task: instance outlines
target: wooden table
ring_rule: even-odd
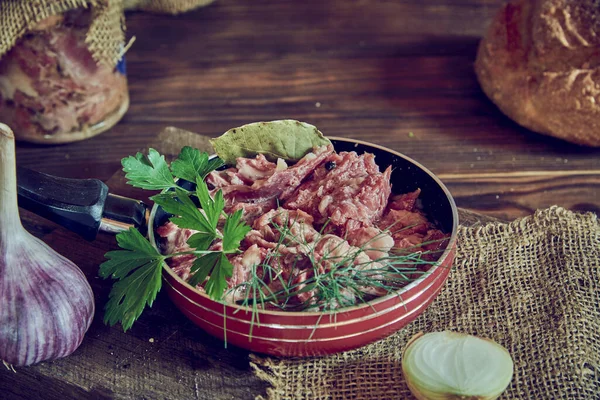
[[[207,136],[217,136],[230,128],[254,121],[292,118],[316,124],[326,135],[359,138],[398,150],[426,165],[446,183],[460,207],[504,219],[514,219],[555,203],[574,210],[600,211],[600,149],[584,148],[530,132],[507,119],[482,93],[472,72],[477,44],[501,0],[445,0],[351,1],[342,0],[268,1],[219,0],[210,6],[177,17],[132,12],[127,15],[128,35],[137,39],[127,56],[131,106],[125,118],[112,130],[87,141],[59,146],[17,145],[18,164],[60,176],[109,180],[119,168],[121,158],[146,148],[164,126],[175,126]],[[110,284],[96,276],[105,251],[115,248],[113,236],[103,235],[91,243],[28,212],[22,214],[26,227],[79,265],[91,281],[97,304],[96,318],[78,352],[66,359],[17,370],[16,374],[0,367],[0,398],[99,399],[117,398],[178,399],[249,399],[264,392],[266,386],[252,375],[245,350],[223,348],[223,343],[208,336],[185,319],[163,293],[128,333],[103,325],[101,320]]]

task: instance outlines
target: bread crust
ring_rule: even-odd
[[[600,147],[600,0],[515,0],[503,6],[492,22],[486,35],[480,43],[475,64],[475,69],[480,85],[486,94],[507,116],[531,130],[583,145]]]

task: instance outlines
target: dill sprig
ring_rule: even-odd
[[[252,266],[249,279],[230,289],[227,294],[234,297],[241,297],[237,304],[251,308],[253,312],[253,322],[260,324],[257,313],[259,309],[273,309],[303,311],[331,311],[369,301],[376,297],[392,293],[425,274],[431,265],[437,263],[423,257],[442,251],[438,250],[431,251],[423,250],[420,247],[437,241],[422,242],[412,248],[392,249],[384,256],[374,260],[369,259],[364,252],[369,250],[380,251],[370,245],[389,233],[387,229],[360,247],[351,247],[349,251],[338,253],[348,243],[343,239],[323,254],[317,254],[313,245],[318,241],[308,242],[304,236],[304,230],[300,228],[300,235],[293,234],[292,229],[298,220],[290,221],[288,216],[283,224],[278,224],[272,219],[270,224],[279,235],[276,246],[270,251],[262,263]],[[307,252],[296,257],[287,278],[283,278],[282,258],[286,256],[282,251],[287,246],[295,246]],[[299,262],[310,265],[304,268],[297,268]],[[318,235],[323,235],[323,227]]]

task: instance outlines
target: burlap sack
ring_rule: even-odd
[[[594,214],[577,214],[558,207],[554,207],[508,224],[497,223],[471,228],[460,227],[459,246],[454,268],[442,293],[420,317],[406,328],[384,340],[354,351],[328,357],[303,360],[278,359],[254,356],[252,365],[257,375],[272,385],[268,392],[269,399],[363,399],[368,400],[413,398],[405,384],[401,370],[401,353],[408,339],[415,333],[448,330],[463,332],[490,338],[505,346],[513,357],[515,368],[512,383],[501,398],[506,399],[600,399],[600,226]]]
[[[0,58],[10,50],[20,38],[34,27],[41,21],[46,18],[80,8],[90,8],[92,13],[92,22],[86,37],[89,49],[96,61],[114,67],[121,58],[124,46],[125,35],[124,31],[123,0],[0,0]]]
[[[132,9],[141,10],[159,13],[177,14],[189,11],[193,9],[207,5],[213,2],[215,0],[125,0],[125,9]]]

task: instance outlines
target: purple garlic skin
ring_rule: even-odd
[[[77,349],[92,321],[95,309],[93,292],[85,276],[75,264],[56,252],[42,241],[27,232],[21,224],[17,202],[16,170],[13,132],[5,125],[0,123],[0,361],[15,366],[28,366],[42,361],[51,360],[69,355]]]
[[[15,243],[15,237],[8,243],[2,239],[0,246],[0,359],[15,366],[25,366],[66,356],[74,352],[79,346],[92,321],[95,309],[92,290],[84,275],[75,264],[55,252],[39,239],[26,233],[28,237]],[[13,247],[9,251],[7,245]]]

